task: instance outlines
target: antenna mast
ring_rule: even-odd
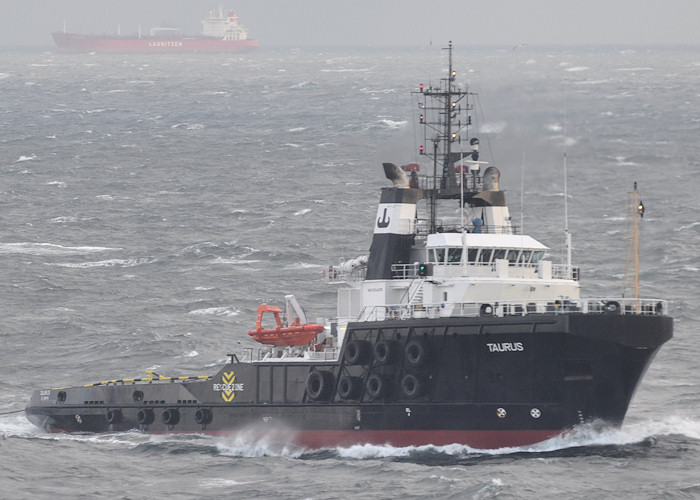
[[[469,96],[476,95],[466,90],[461,90],[456,83],[456,73],[453,69],[452,50],[453,46],[451,40],[447,48],[449,60],[448,75],[440,79],[438,86],[425,88],[421,82],[418,92],[413,92],[418,96],[419,122],[424,132],[423,141],[418,152],[432,160],[433,170],[431,182],[424,189],[430,197],[430,233],[437,232],[437,199],[451,199],[464,200],[464,183],[466,176],[464,172],[464,159],[470,158],[475,164],[479,157],[478,148],[479,142],[477,138],[469,138],[469,127],[472,123],[469,113],[474,107],[469,101]],[[459,162],[460,166],[461,183],[456,181],[455,168]],[[471,182],[476,183],[476,173]]]
[[[626,238],[628,242],[627,249],[627,254],[624,279],[623,278],[622,297],[625,298],[627,290],[633,290],[636,301],[636,310],[639,311],[639,252],[638,229],[638,220],[644,217],[644,206],[638,196],[637,183],[635,180],[633,191],[627,193],[626,228]]]
[[[572,248],[571,235],[569,231],[568,208],[568,182],[567,159],[567,110],[568,107],[565,103],[565,111],[563,132],[564,138],[564,152],[563,157],[564,179],[564,205],[565,239],[566,261],[567,271],[568,277],[573,277],[572,260]]]

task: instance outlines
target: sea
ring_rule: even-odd
[[[380,187],[390,186],[381,163],[430,165],[418,152],[425,139],[418,126],[417,86],[436,86],[446,75],[448,41],[416,47],[351,49],[267,48],[241,55],[149,55],[57,54],[51,49],[0,53],[0,497],[15,499],[58,498],[278,498],[299,499],[432,498],[483,499],[700,498],[700,257],[700,47],[496,47],[454,46],[455,79],[475,94],[471,132],[481,141],[481,159],[499,167],[514,223],[550,247],[554,261],[563,259],[566,230],[572,235],[574,264],[581,267],[582,296],[619,297],[634,268],[628,255],[627,200],[635,188],[646,212],[638,219],[640,291],[644,297],[668,300],[675,330],[646,373],[620,430],[586,425],[534,446],[484,451],[459,445],[414,447],[370,446],[309,450],[280,446],[261,440],[190,435],[151,435],[135,431],[109,434],[49,434],[31,425],[22,412],[33,390],[145,376],[148,369],[165,376],[211,375],[233,354],[255,345],[249,336],[259,303],[282,305],[286,294],[294,294],[313,321],[335,315],[335,292],[321,277],[327,266],[368,253]]]

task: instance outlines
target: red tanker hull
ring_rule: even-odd
[[[119,37],[84,35],[69,33],[54,33],[53,37],[60,53],[86,53],[90,52],[111,53],[231,53],[247,51],[258,47],[257,40],[248,39],[244,40],[225,40],[203,37],[176,37],[172,38],[130,37]]]

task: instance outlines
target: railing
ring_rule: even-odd
[[[383,306],[366,306],[356,320],[361,321],[374,321],[419,319],[423,318],[434,319],[447,317],[512,316],[523,316],[539,314],[571,314],[575,313],[594,314],[652,315],[666,315],[668,310],[668,301],[651,299],[617,298],[597,298],[575,299],[562,298],[555,300],[501,301],[494,302],[413,304],[398,304]]]
[[[392,274],[392,279],[415,279],[422,276],[419,271],[427,265],[433,270],[427,274],[430,276],[435,275],[439,277],[472,276],[497,276],[497,267],[495,262],[484,263],[470,262],[466,264],[459,262],[443,264],[436,264],[432,263],[426,264],[393,264],[391,268]],[[498,277],[511,278],[535,278],[539,268],[537,263],[520,264],[516,263],[509,263],[506,275]],[[579,280],[579,268],[562,264],[552,264],[551,279],[568,279]]]
[[[283,361],[285,362],[296,361],[300,362],[317,361],[333,361],[338,359],[340,349],[338,346],[330,347],[324,347],[318,350],[314,350],[313,347],[307,350],[306,346],[295,346],[297,347],[281,348],[277,349],[269,348],[262,348],[258,350],[257,359],[251,361],[279,362]]]
[[[364,281],[366,274],[366,267],[354,269],[352,272],[345,272],[341,271],[334,266],[331,266],[323,272],[322,276],[324,281],[328,283],[332,283],[355,282]]]
[[[570,266],[566,264],[552,264],[552,279],[572,279],[579,282],[580,271],[580,267]]]
[[[494,234],[522,234],[519,227],[514,225],[481,225],[478,230],[472,223],[467,223],[464,227],[467,233]],[[436,219],[436,231],[439,233],[461,233],[463,226],[455,222],[446,223],[440,219]],[[416,219],[415,223],[416,235],[423,236],[430,234],[430,220],[426,219]]]

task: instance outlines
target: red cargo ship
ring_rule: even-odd
[[[179,29],[158,27],[151,29],[149,36],[143,36],[139,34],[131,36],[111,35],[85,35],[73,33],[62,32],[52,33],[59,52],[67,53],[86,52],[121,53],[174,53],[197,52],[239,52],[257,48],[258,44],[257,40],[248,38],[248,32],[239,22],[238,15],[231,10],[226,17],[221,9],[217,12],[212,11],[207,19],[203,20],[203,30],[201,35],[187,35],[181,34]]]

